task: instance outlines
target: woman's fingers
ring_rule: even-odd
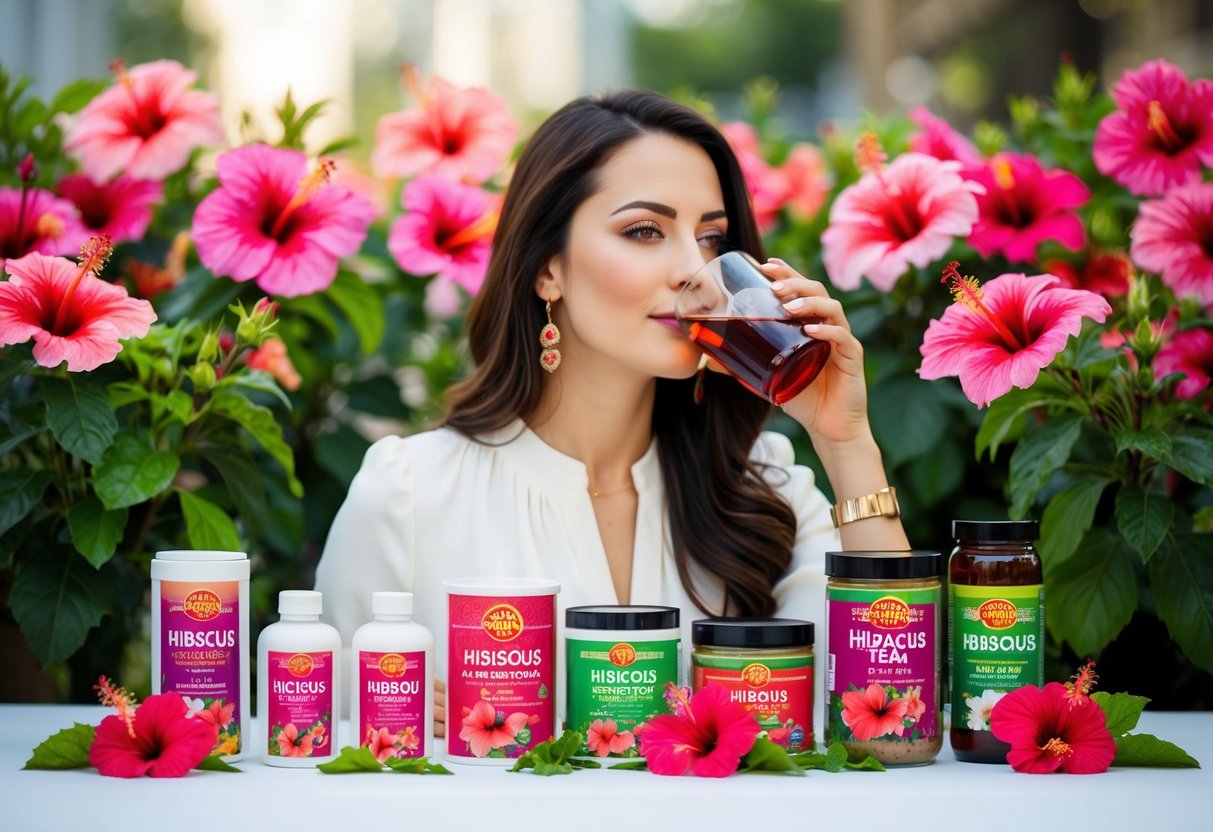
[[[792,298],[783,303],[783,308],[796,317],[808,319],[815,318],[817,323],[825,323],[843,327],[849,331],[849,323],[846,319],[844,310],[840,302],[830,297],[815,297],[804,296]]]
[[[851,374],[862,375],[863,365],[863,347],[847,327],[821,323],[823,324],[807,324],[804,328],[805,332],[815,339],[829,341],[832,346],[832,358],[839,367]]]
[[[828,297],[828,292],[824,284],[818,281],[805,277],[781,260],[774,258],[762,265],[762,270],[772,281],[772,289],[783,302],[795,297],[801,296],[820,297]]]
[[[435,679],[434,684],[434,733],[435,737],[445,737],[446,733],[446,701],[445,694],[446,688],[444,683],[439,679]]]

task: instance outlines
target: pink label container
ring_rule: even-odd
[[[447,759],[456,763],[506,765],[539,743],[550,739],[555,732],[556,598],[560,584],[544,579],[471,578],[443,582],[448,595]]]

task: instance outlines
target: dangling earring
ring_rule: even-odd
[[[541,366],[549,373],[554,373],[559,366],[562,358],[561,353],[556,347],[560,342],[560,332],[552,321],[551,314],[552,303],[548,300],[546,307],[547,322],[542,328],[539,335],[539,342],[543,348],[539,358]]]

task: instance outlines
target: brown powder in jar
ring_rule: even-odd
[[[885,765],[898,766],[922,765],[931,763],[938,755],[942,747],[942,734],[913,740],[899,739],[875,739],[865,742],[843,741],[843,745],[848,751],[848,758],[853,762],[860,762],[866,756],[870,755]]]

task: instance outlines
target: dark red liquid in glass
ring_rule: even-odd
[[[692,317],[680,318],[680,324],[685,334],[706,353],[726,367],[750,390],[778,405],[788,402],[814,380],[828,359],[830,352],[829,342],[809,338],[802,330],[806,321],[790,318]]]

